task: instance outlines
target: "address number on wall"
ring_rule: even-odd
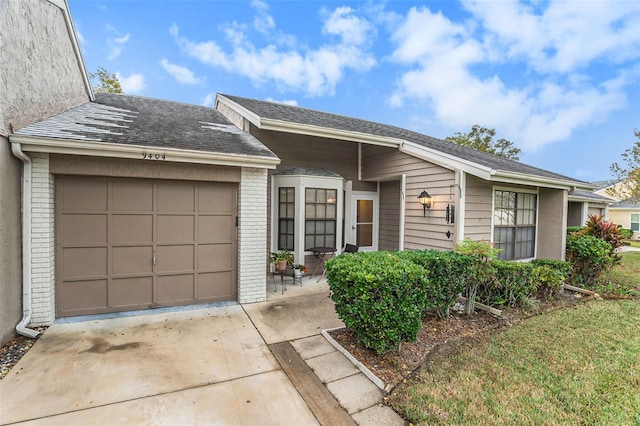
[[[157,160],[161,161],[166,159],[166,157],[164,153],[156,153],[142,152],[141,155],[142,155],[142,159]]]

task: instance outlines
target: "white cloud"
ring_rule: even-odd
[[[128,42],[130,38],[130,34],[129,33],[122,35],[112,26],[108,25],[106,30],[114,35],[107,38],[107,44],[109,51],[107,56],[108,60],[113,60],[120,56],[123,51],[125,46]]]
[[[171,63],[167,59],[162,59],[160,63],[162,67],[180,83],[190,85],[199,84],[203,82],[204,79],[196,77],[192,71],[185,67]]]
[[[267,34],[272,31],[275,27],[275,21],[269,13],[269,6],[264,2],[259,0],[255,0],[250,4],[257,13],[253,20],[254,27],[258,31],[262,33]]]
[[[283,104],[291,106],[298,106],[298,102],[295,100],[276,100],[271,98],[267,98],[266,101],[271,102]]]
[[[408,100],[418,101],[428,106],[440,122],[456,131],[468,131],[473,124],[496,128],[500,133],[523,148],[533,150],[549,143],[569,138],[574,130],[601,120],[626,103],[625,88],[637,74],[620,70],[616,75],[578,72],[598,59],[611,57],[616,49],[626,46],[625,52],[617,52],[618,58],[629,58],[636,54],[633,45],[640,42],[640,31],[635,36],[635,42],[631,37],[587,47],[580,53],[573,34],[583,35],[587,32],[566,13],[569,4],[579,4],[586,9],[584,3],[572,2],[552,3],[543,13],[533,12],[532,7],[512,2],[465,2],[469,11],[480,14],[475,21],[455,22],[427,8],[412,8],[391,37],[396,46],[391,58],[405,69],[388,101],[393,106],[401,106]],[[617,20],[617,33],[628,34],[627,27],[633,19],[624,16]],[[601,34],[607,33],[600,30],[594,13],[590,13],[586,21]],[[602,22],[612,22],[611,14],[602,10]],[[589,2],[590,7],[595,4],[599,10],[600,2]]]
[[[116,76],[121,84],[123,92],[129,94],[134,93],[138,93],[142,91],[146,88],[146,81],[144,75],[141,73],[134,73],[126,77],[120,73],[116,71]]]
[[[77,29],[76,28],[76,33],[78,40],[80,44],[85,45],[87,44],[87,42],[82,32],[81,32]]]
[[[634,1],[552,1],[546,9],[542,10],[515,2],[493,2],[469,0],[464,4],[491,37],[497,48],[506,49],[510,57],[524,57],[530,66],[542,73],[566,73],[588,65],[595,59],[604,59],[615,62],[640,58],[640,2]]]
[[[248,38],[249,27],[235,22],[223,28],[229,47],[224,47],[217,41],[192,41],[180,35],[178,26],[174,24],[169,31],[181,49],[183,53],[204,63],[248,78],[255,84],[274,83],[282,89],[304,91],[309,95],[315,96],[332,93],[347,70],[366,71],[375,65],[376,61],[365,45],[369,44],[373,26],[365,20],[356,16],[354,11],[349,8],[339,8],[325,16],[326,20],[322,31],[327,35],[337,36],[337,40],[314,49],[296,44],[293,36],[278,33],[274,21],[266,19],[268,10],[266,4],[256,0],[252,4],[258,11],[258,16],[263,24],[258,25],[254,20],[254,27],[260,32],[271,32],[265,45],[260,46]]]
[[[355,11],[348,7],[338,7],[331,13],[325,12],[325,22],[322,29],[323,33],[339,36],[344,44],[359,45],[365,45],[375,34],[375,28],[366,20],[355,15]]]
[[[201,106],[209,107],[213,107],[215,102],[216,97],[216,93],[212,92],[209,92],[204,98],[201,103]]]

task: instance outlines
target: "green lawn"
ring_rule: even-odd
[[[460,343],[438,351],[416,375],[391,393],[390,402],[394,409],[410,421],[419,424],[468,425],[491,424],[545,425],[567,424],[640,425],[640,301],[636,300],[593,301],[531,318],[503,332],[490,334]]]
[[[606,274],[604,278],[604,284],[597,290],[604,295],[640,295],[640,252],[626,252],[622,254],[622,260],[620,264],[615,266],[613,270]]]

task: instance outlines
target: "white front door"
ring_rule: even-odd
[[[359,247],[359,251],[375,251],[378,247],[378,195],[375,193],[356,193],[354,192],[352,196],[352,233],[351,238]]]

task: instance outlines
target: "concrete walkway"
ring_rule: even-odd
[[[358,425],[404,425],[404,420],[389,407],[381,404],[383,391],[378,387],[345,356],[321,334],[321,330],[339,327],[344,325],[338,318],[326,282],[317,283],[313,278],[305,278],[302,285],[288,286],[284,296],[279,285],[276,293],[271,286],[267,302],[245,305],[244,308],[261,335],[275,353],[274,346],[288,341],[301,358]]]
[[[383,393],[358,370],[320,334],[322,329],[340,326],[326,284],[306,279],[302,287],[290,285],[284,295],[269,285],[269,301],[247,305],[228,304],[117,316],[113,318],[97,318],[80,322],[58,322],[49,328],[33,347],[0,383],[0,424],[68,425],[141,424],[231,424],[348,424],[314,411],[318,407],[329,406],[332,398],[336,400],[333,415],[344,408],[357,424],[403,424],[402,419],[388,407],[378,405]],[[310,391],[308,378],[324,387],[326,393]],[[296,361],[297,369],[292,373],[288,366]]]

